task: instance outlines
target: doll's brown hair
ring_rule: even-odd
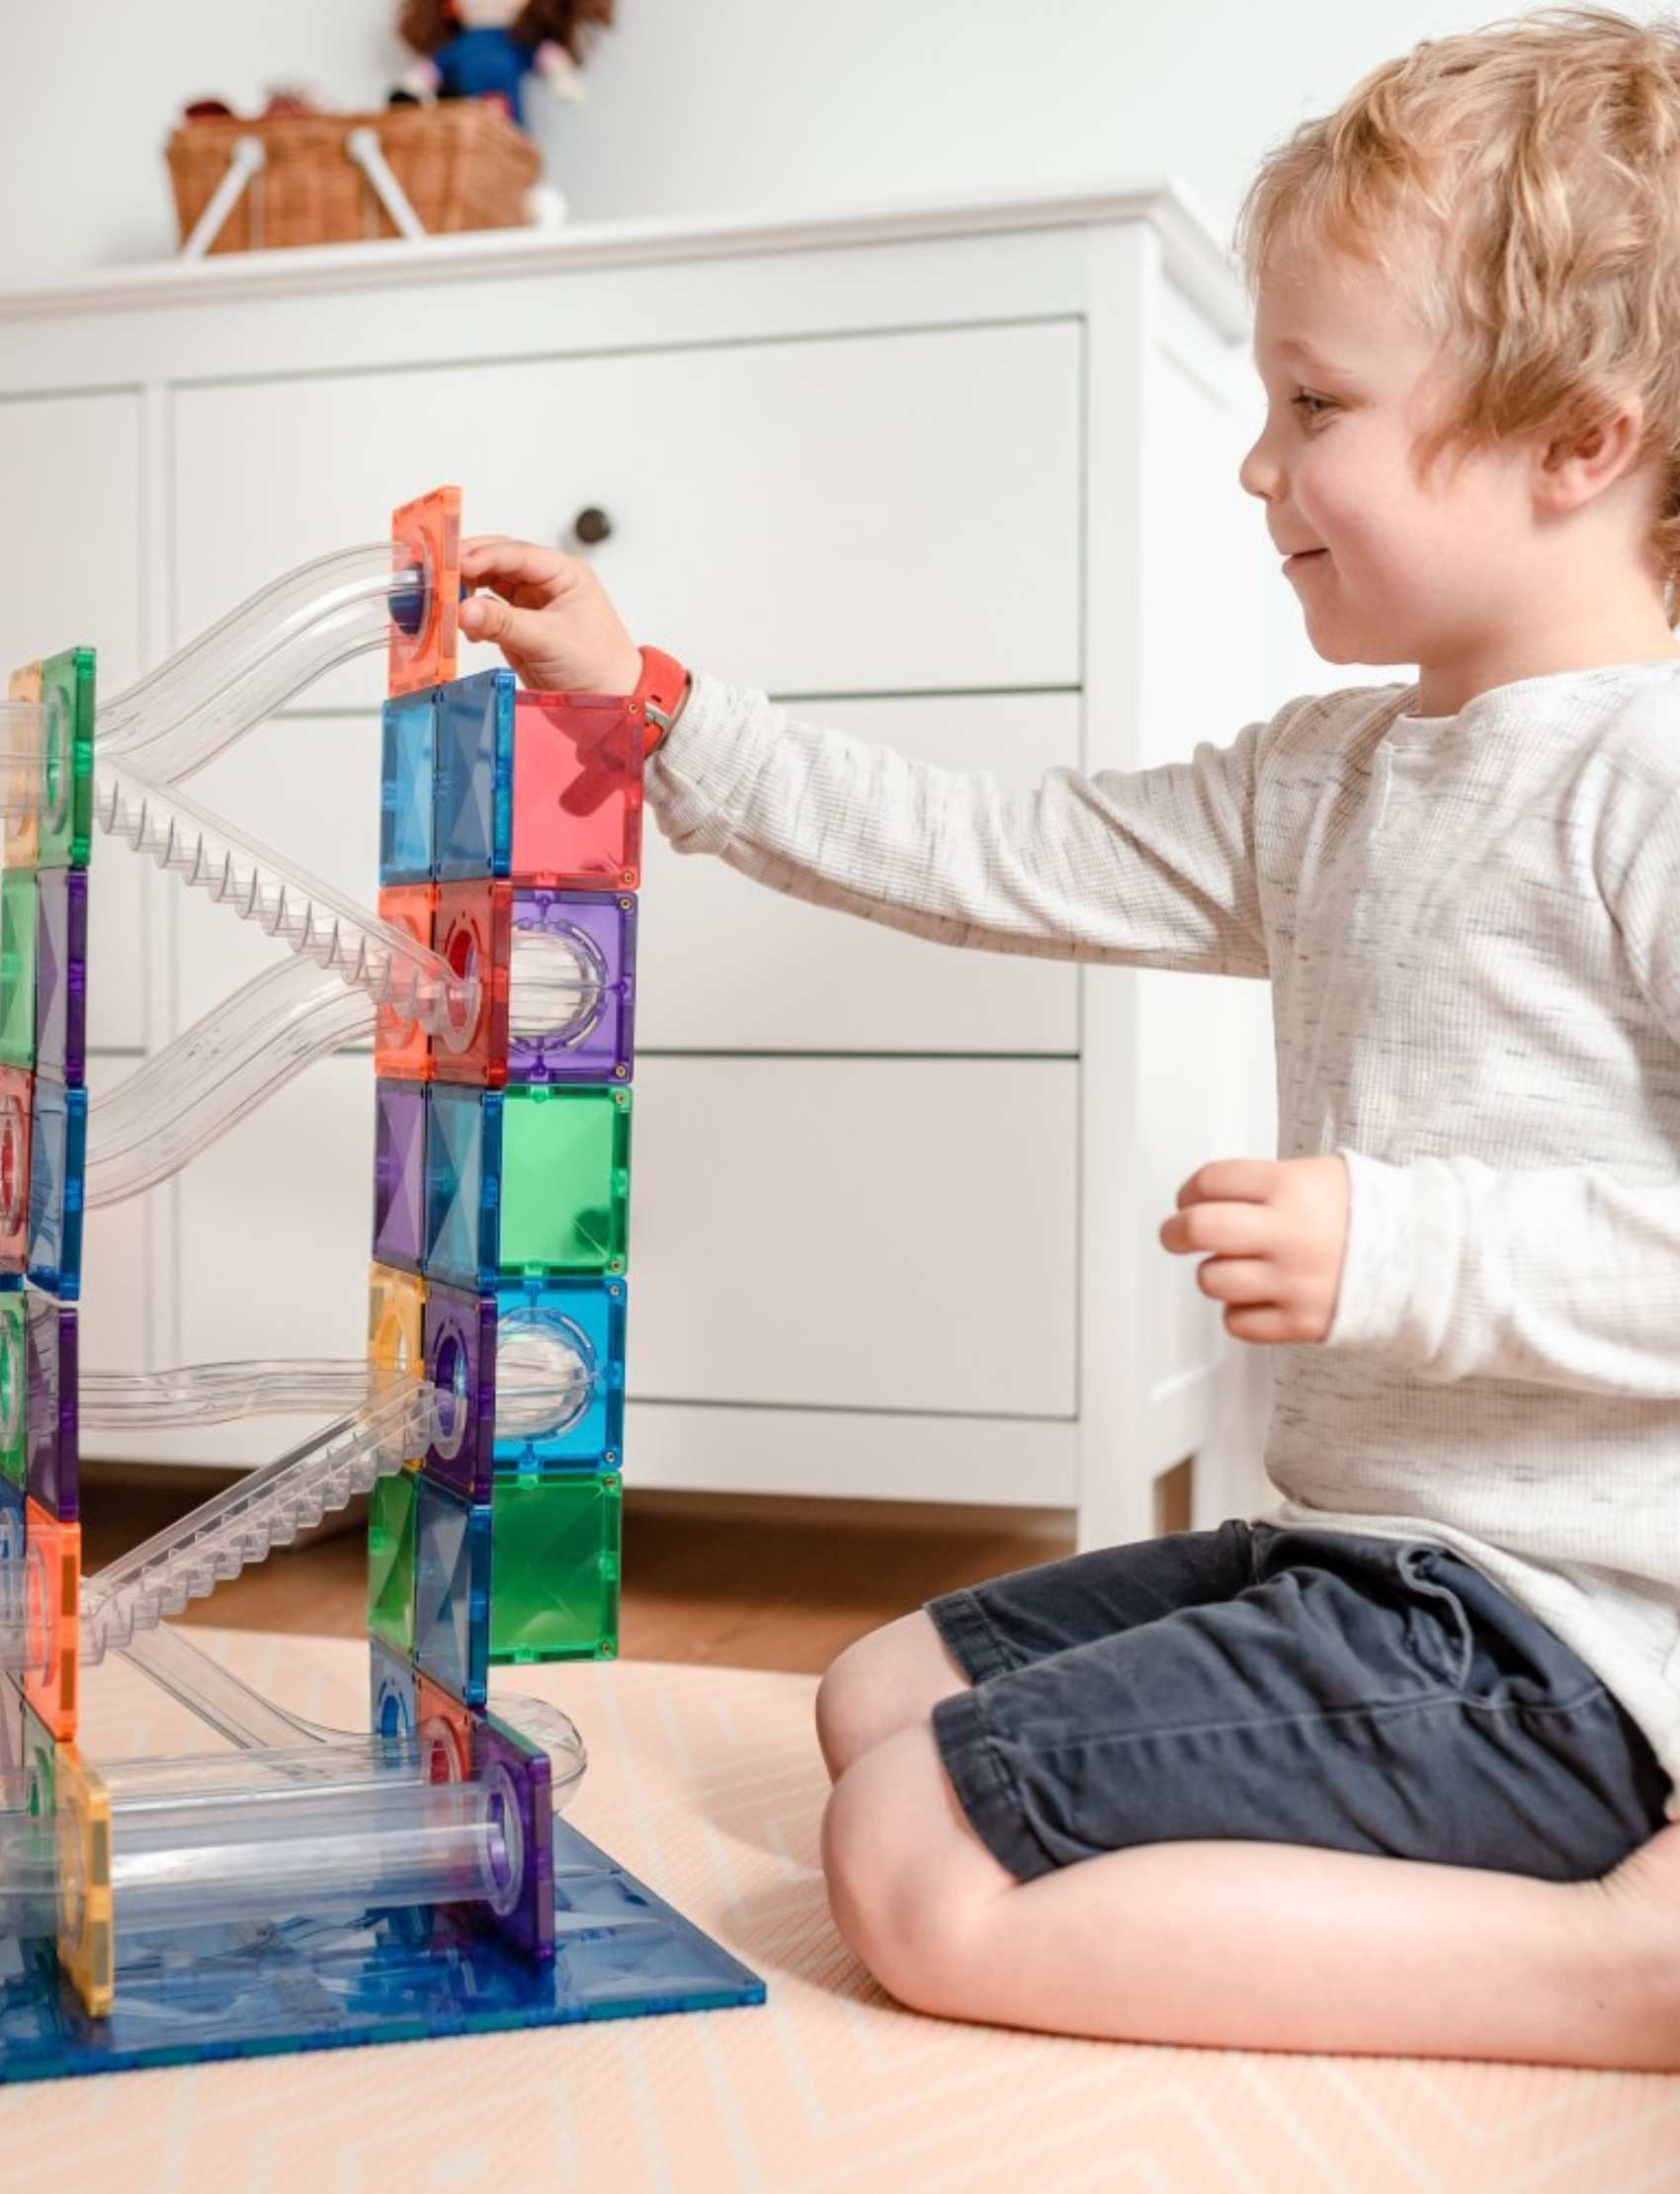
[[[534,47],[550,42],[564,46],[580,62],[587,42],[596,33],[612,25],[615,0],[531,0],[509,27],[509,35],[520,43]],[[403,0],[397,24],[398,33],[411,49],[428,57],[448,42],[460,29],[446,0]]]

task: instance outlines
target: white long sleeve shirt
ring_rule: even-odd
[[[1536,679],[1483,694],[1452,719],[1412,717],[1409,688],[1362,689],[1300,702],[1187,762],[1130,775],[1053,772],[1031,794],[1004,794],[989,776],[948,773],[789,718],[764,699],[704,677],[647,774],[648,801],[679,850],[712,852],[774,887],[955,946],[1268,978],[1273,986],[1281,1156],[1341,1151],[1352,1180],[1350,1230],[1333,1324],[1325,1344],[1273,1350],[1275,1400],[1266,1463],[1288,1524],[1437,1542],[1471,1561],[1571,1646],[1623,1703],[1680,1786],[1680,666],[1660,664]]]

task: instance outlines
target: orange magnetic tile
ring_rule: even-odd
[[[11,780],[0,829],[0,847],[6,869],[34,868],[39,856],[39,809],[40,774],[38,762],[30,761],[6,773]],[[42,697],[42,663],[38,660],[13,670],[8,681],[8,699],[15,702],[40,704]],[[12,814],[11,807],[22,800],[29,802],[27,810]]]
[[[388,665],[388,693],[393,697],[453,681],[458,675],[459,643],[458,617],[460,590],[461,489],[444,485],[396,509],[392,515],[392,546],[423,558],[430,580],[419,628],[413,633],[402,631],[393,617]]]
[[[377,1073],[397,1078],[422,1080],[432,1078],[433,1064],[428,1037],[416,1021],[402,1019],[390,1005],[380,1005],[377,1010],[374,1053]],[[433,925],[438,887],[430,885],[406,885],[381,887],[378,900],[379,918],[429,948],[433,941]]]
[[[27,1623],[30,1665],[23,1676],[26,1700],[60,1744],[75,1738],[78,1705],[81,1533],[79,1523],[67,1523],[50,1515],[32,1498],[26,1498],[26,1555],[29,1601]]]

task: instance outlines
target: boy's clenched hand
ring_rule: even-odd
[[[1179,1189],[1176,1212],[1160,1227],[1160,1241],[1172,1253],[1201,1256],[1197,1283],[1208,1297],[1224,1305],[1225,1329],[1243,1341],[1268,1344],[1321,1342],[1328,1334],[1335,1308],[1348,1232],[1350,1200],[1347,1169],[1339,1154],[1289,1160],[1218,1160],[1203,1166]]]
[[[540,546],[500,537],[477,537],[462,544],[461,566],[462,579],[469,587],[490,589],[462,601],[458,620],[463,637],[495,643],[525,685],[546,691],[632,694],[642,673],[640,655],[590,564]]]

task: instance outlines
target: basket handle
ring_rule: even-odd
[[[428,234],[409,199],[385,159],[376,129],[362,125],[349,132],[346,141],[347,155],[362,169],[381,206],[400,235],[412,240],[421,240]]]
[[[267,164],[267,151],[259,138],[247,133],[234,139],[226,170],[182,247],[182,258],[197,259],[208,254],[249,182]]]

